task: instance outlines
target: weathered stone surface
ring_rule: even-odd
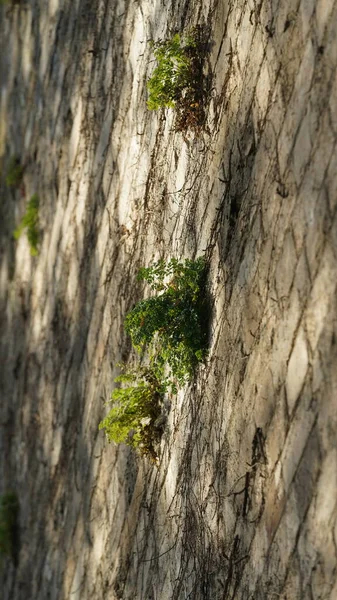
[[[8,191],[1,175],[0,234],[0,489],[15,488],[20,498],[20,547],[18,567],[7,562],[1,576],[1,596],[6,600],[120,599],[127,600],[239,599],[333,600],[337,597],[336,508],[337,371],[336,92],[337,71],[336,0],[225,0],[187,1],[33,0],[0,11],[0,162],[3,170],[10,155],[19,155],[25,168],[22,188]],[[138,268],[159,257],[201,255],[205,250],[210,264],[209,286],[212,302],[209,358],[192,383],[171,401],[157,466],[122,447],[109,446],[98,428],[117,373],[117,363],[130,357],[130,345],[122,328],[126,312],[144,293],[136,278]],[[203,25],[209,52],[205,67],[211,81],[206,126],[200,137],[175,133],[173,112],[156,113],[146,109],[146,80],[153,66],[149,41],[198,24]],[[31,258],[25,236],[15,243],[11,234],[22,216],[27,198],[39,193],[42,240],[38,258]]]

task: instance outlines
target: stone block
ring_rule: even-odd
[[[297,258],[292,231],[291,228],[285,235],[283,243],[282,253],[277,265],[275,273],[275,287],[277,291],[278,298],[283,298],[289,295],[292,284],[295,274]]]
[[[335,0],[317,0],[315,8],[315,22],[317,34],[318,43],[320,44],[322,43],[325,31],[329,23],[329,18],[333,8],[335,4]]]
[[[278,460],[283,449],[288,428],[288,414],[284,388],[282,388],[276,400],[276,405],[271,423],[268,429],[266,441],[266,445],[268,460],[268,471],[272,472]]]
[[[335,209],[337,202],[337,179],[335,175],[337,167],[337,152],[333,152],[327,169],[325,181],[328,195],[329,207],[331,213],[333,213]]]
[[[259,77],[257,82],[256,91],[256,98],[258,103],[259,109],[259,118],[262,122],[266,115],[269,106],[271,89],[270,77],[268,69],[268,65],[266,60],[264,60],[261,66]]]
[[[293,151],[293,159],[292,159],[295,177],[298,186],[300,186],[303,178],[305,169],[309,167],[309,162],[310,156],[312,149],[312,141],[310,131],[310,115],[308,112],[303,119],[301,123],[299,131],[297,135],[295,145]]]
[[[285,492],[289,489],[299,465],[310,434],[316,418],[316,414],[315,407],[311,407],[312,395],[311,390],[308,384],[303,392],[299,403],[293,416],[291,424],[287,435],[282,453],[279,460],[282,470],[282,477],[284,482]]]
[[[321,260],[321,267],[313,283],[312,290],[310,295],[306,313],[306,327],[308,339],[312,349],[314,351],[316,347],[323,328],[325,324],[325,320],[328,314],[330,305],[337,286],[336,275],[336,265],[334,255],[330,245],[326,245]]]
[[[311,286],[310,273],[307,260],[306,253],[303,249],[302,251],[297,264],[294,281],[294,285],[298,292],[300,298],[303,303],[305,303],[307,297]]]
[[[237,43],[236,47],[238,58],[239,67],[242,74],[243,74],[246,66],[247,59],[249,56],[250,51],[255,28],[250,19],[250,15],[251,11],[247,3],[246,9],[241,17],[240,27],[241,35],[237,39]]]
[[[309,364],[309,360],[306,336],[302,326],[296,336],[295,344],[289,359],[286,383],[287,399],[289,414],[291,415],[294,409],[297,400],[303,387]]]
[[[296,507],[296,497],[292,489],[287,497],[284,509],[282,512],[276,533],[269,550],[269,559],[265,569],[270,577],[276,567],[278,576],[281,581],[285,578],[289,562],[296,546],[297,535],[301,522]]]
[[[313,16],[316,4],[316,0],[301,0],[299,11],[299,16],[301,20],[301,23],[303,39],[305,40],[309,34],[313,18]]]
[[[280,174],[282,176],[287,166],[288,160],[293,147],[296,134],[299,128],[308,103],[310,89],[314,72],[315,62],[315,55],[312,41],[309,39],[306,44],[298,73],[296,77],[294,88],[287,108],[286,116],[278,142],[278,151],[280,167]]]

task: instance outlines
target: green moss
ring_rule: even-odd
[[[21,221],[19,225],[13,233],[15,239],[17,240],[22,234],[25,230],[27,232],[27,236],[30,247],[30,251],[32,256],[36,256],[38,254],[39,232],[39,199],[36,193],[31,198],[28,203],[26,212]]]
[[[14,156],[10,159],[9,164],[7,169],[5,182],[8,187],[17,188],[20,184],[22,180],[23,174],[23,168],[20,162],[19,158]]]

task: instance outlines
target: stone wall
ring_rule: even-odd
[[[62,600],[107,599],[140,600],[231,599],[334,600],[337,596],[337,469],[337,325],[336,321],[337,249],[336,137],[337,133],[337,3],[333,0],[146,0],[32,1],[1,11],[1,83],[0,142],[2,171],[10,155],[19,155],[25,167],[23,185],[16,191],[7,190],[1,178],[0,237],[1,372],[0,489],[15,488],[20,498],[20,549],[18,566],[7,563],[2,576],[3,600]],[[108,445],[98,427],[117,372],[116,364],[130,355],[130,343],[122,327],[126,312],[144,293],[136,278],[138,268],[161,256],[196,256],[205,252],[210,264],[211,329],[209,358],[196,377],[171,403],[157,466],[125,449]],[[207,123],[200,137],[175,133],[173,112],[152,113],[146,109],[146,80],[153,65],[149,41],[198,24],[202,25],[209,52],[205,71],[209,84]],[[14,243],[12,232],[23,213],[26,201],[35,192],[39,193],[42,239],[39,257],[31,258],[25,237]]]

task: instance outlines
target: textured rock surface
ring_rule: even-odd
[[[2,578],[3,600],[115,599],[132,600],[234,599],[333,600],[337,599],[337,442],[337,324],[336,320],[337,250],[336,138],[337,134],[337,2],[333,0],[252,0],[64,1],[30,2],[1,13],[1,77],[0,150],[3,169],[10,155],[19,154],[25,166],[22,189],[8,192],[1,177],[1,296],[1,406],[1,491],[9,486],[17,490],[21,501],[19,566],[6,565]],[[137,268],[160,256],[197,256],[205,250],[210,262],[209,286],[212,297],[211,347],[208,361],[189,388],[179,393],[169,412],[158,468],[125,450],[109,446],[97,428],[112,387],[116,363],[129,355],[130,347],[123,330],[124,314],[143,293],[136,281]],[[212,88],[206,128],[200,139],[175,133],[173,113],[154,114],[146,110],[146,81],[152,60],[148,40],[200,23],[209,43],[207,70]],[[25,237],[16,244],[10,234],[23,214],[26,198],[39,193],[42,240],[39,258],[31,259]]]

